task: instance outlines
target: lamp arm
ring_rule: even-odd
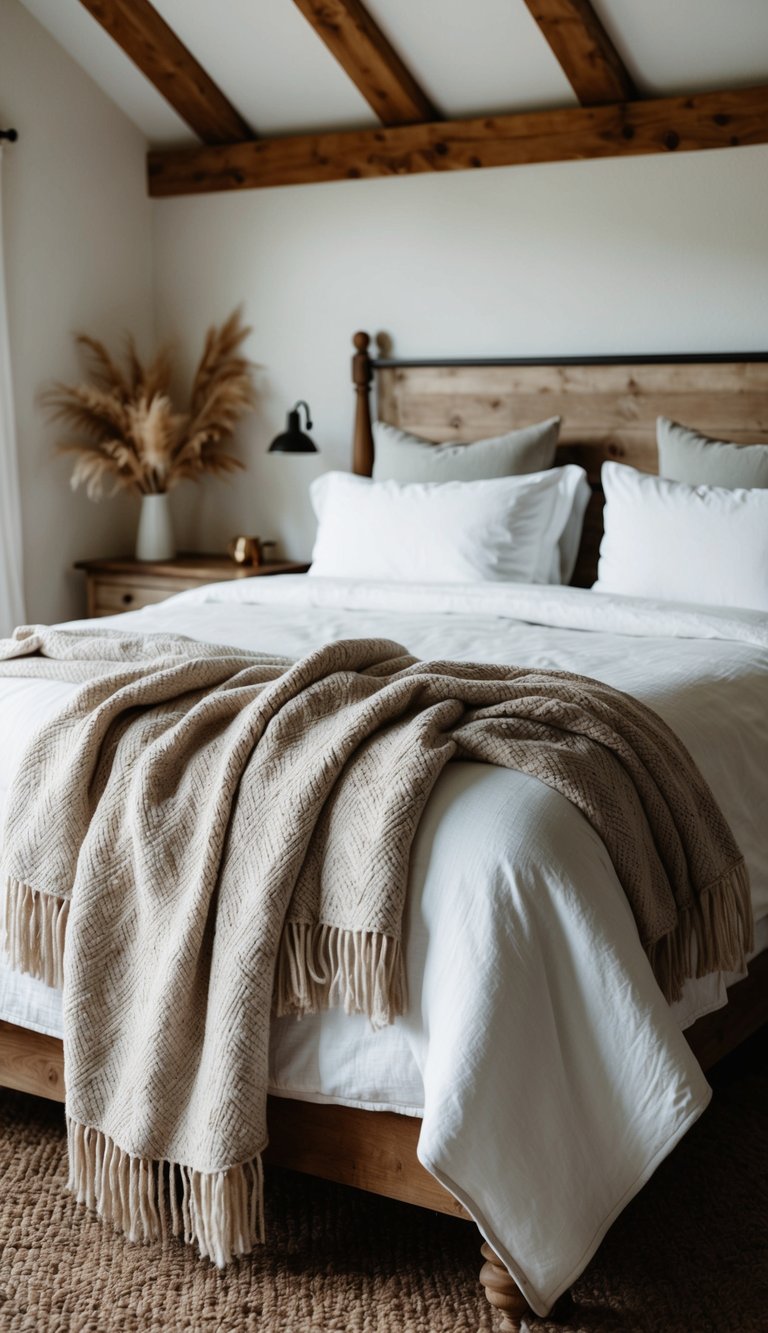
[[[295,403],[293,411],[297,413],[299,408],[303,407],[305,412],[306,421],[305,422],[305,427],[308,431],[314,427],[310,415],[310,410],[308,404],[303,400],[299,400]]]

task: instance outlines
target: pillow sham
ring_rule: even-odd
[[[447,443],[435,445],[419,437],[380,421],[373,425],[374,447],[373,480],[377,482],[391,480],[403,484],[424,482],[474,481],[534,473],[550,468],[554,460],[561,418],[555,417],[528,427],[466,445]]]
[[[664,478],[694,485],[706,485],[730,488],[768,488],[768,445],[760,444],[738,445],[713,439],[663,417],[657,419],[657,439],[659,454],[659,473]]]
[[[605,496],[604,533],[600,548],[596,591],[648,597],[657,599],[768,611],[768,489],[693,486],[637,471],[625,465],[605,462],[601,471]]]
[[[319,525],[309,575],[317,577],[361,578],[406,582],[456,582],[509,581],[527,583],[560,583],[561,576],[559,542],[579,494],[589,490],[584,471],[575,464],[524,476],[465,482],[399,484],[394,481],[378,482],[344,473],[327,473],[314,481],[309,490]]]
[[[488,480],[511,475],[527,475],[550,468],[554,461],[561,417],[554,417],[528,427],[465,445],[447,444],[437,445],[383,422],[374,423],[374,481],[393,480],[402,483]],[[586,486],[577,490],[572,510],[560,540],[560,582],[569,583],[576,564],[589,492]]]

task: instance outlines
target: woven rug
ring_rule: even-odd
[[[284,1172],[267,1171],[268,1246],[222,1274],[178,1244],[135,1247],[75,1206],[65,1194],[65,1145],[62,1107],[0,1090],[0,1330],[4,1333],[296,1333],[474,1333],[494,1327],[477,1279],[480,1263],[477,1234],[470,1224]],[[599,1253],[554,1320],[531,1320],[532,1333],[765,1333],[768,1322],[768,1042],[761,1035],[714,1071],[714,1104],[611,1230]]]

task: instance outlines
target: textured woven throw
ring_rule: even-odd
[[[270,1012],[310,1012],[335,1003],[385,1024],[405,1006],[401,928],[411,844],[423,807],[442,768],[454,756],[520,769],[558,790],[577,805],[605,841],[661,987],[672,1000],[688,975],[742,968],[751,940],[751,913],[744,860],[706,784],[682,744],[651,710],[609,686],[564,672],[416,660],[390,641],[356,640],[331,644],[295,662],[169,636],[35,627],[0,642],[0,674],[49,677],[82,684],[61,712],[36,733],[9,795],[2,853],[7,948],[16,967],[63,986],[70,1188],[133,1238],[155,1238],[168,1224],[221,1266],[263,1234],[260,1154],[265,1146]]]

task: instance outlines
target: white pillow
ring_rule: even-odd
[[[559,541],[571,515],[577,495],[589,490],[583,469],[572,465],[533,474],[485,481],[401,484],[391,481],[379,483],[345,473],[327,473],[311,483],[310,494],[319,524],[310,574],[319,577],[344,577],[415,582],[455,582],[508,581],[531,583],[559,583],[561,578]]]
[[[401,484],[424,482],[474,481],[536,473],[550,468],[554,461],[560,423],[560,417],[553,417],[542,422],[495,437],[460,445],[449,443],[437,445],[381,421],[375,422],[373,427],[374,443],[373,479],[377,482],[392,480]],[[586,484],[577,491],[570,516],[560,540],[559,582],[569,583],[576,563],[590,490]]]
[[[658,599],[768,611],[768,489],[728,488],[690,485],[646,474],[621,464],[605,463],[602,469],[602,482],[606,500],[596,591],[650,597]]]

